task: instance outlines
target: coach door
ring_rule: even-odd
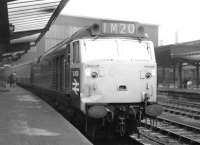
[[[70,51],[70,47],[69,43],[66,47],[66,54],[65,69],[65,84],[66,92],[69,92],[70,90],[71,83],[70,82],[70,58],[71,60]]]
[[[60,91],[64,92],[65,90],[65,62],[66,60],[65,55],[61,55],[60,58]]]

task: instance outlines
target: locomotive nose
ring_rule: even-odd
[[[94,64],[89,64],[86,66],[90,66],[85,69],[86,78],[85,76],[84,94],[83,92],[85,98],[83,99],[91,100],[95,100],[95,102],[100,103],[131,103],[133,102],[138,103],[142,101],[143,101],[142,94],[144,92],[148,93],[150,97],[149,101],[155,101],[156,97],[155,98],[156,92],[156,80],[155,75],[156,74],[152,73],[152,68],[150,68],[144,69],[144,63],[138,63],[131,61],[127,62],[123,61],[119,61],[115,60],[117,61],[99,61]],[[148,88],[147,86],[148,83]]]

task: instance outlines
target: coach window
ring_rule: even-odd
[[[80,63],[80,58],[79,45],[79,41],[75,41],[74,43],[73,41],[73,63]]]
[[[66,48],[67,50],[67,61],[65,63],[65,88],[68,89],[70,88],[70,83],[71,85],[70,80],[70,45],[68,44]]]
[[[70,47],[69,43],[66,47],[67,53],[66,51],[67,57],[67,63],[70,64]]]

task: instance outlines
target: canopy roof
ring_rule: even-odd
[[[10,39],[11,44],[15,43],[24,42],[37,42],[44,34],[49,28],[51,24],[55,21],[56,18],[67,2],[69,0],[11,0],[11,1],[7,3],[9,25],[13,31],[11,32]]]
[[[192,63],[199,62],[200,60],[200,40],[196,40],[198,41],[194,41],[182,43],[170,45],[161,46],[156,48],[156,53],[157,61],[158,65],[168,66],[175,62],[176,61],[182,61]]]

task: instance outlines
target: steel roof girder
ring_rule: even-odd
[[[38,38],[37,37],[36,43],[42,38],[49,29],[52,24],[53,24],[57,17],[65,6],[69,0],[61,0],[61,1],[56,9],[50,19],[45,27],[44,31],[42,31],[42,32]]]

